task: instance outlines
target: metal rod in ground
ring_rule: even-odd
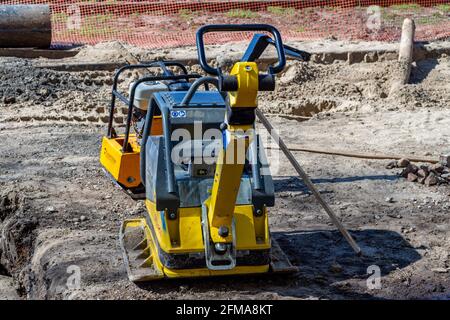
[[[310,179],[293,155],[289,150],[283,141],[276,132],[266,117],[262,113],[260,110],[256,109],[256,114],[269,133],[278,145],[309,189],[314,195],[320,204],[324,209],[334,224],[338,229],[358,256],[362,254],[361,249],[346,229],[339,220],[338,218],[323,198]]]

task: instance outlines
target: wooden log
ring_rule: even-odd
[[[47,5],[0,5],[0,47],[5,48],[24,48],[28,47],[47,48],[51,45],[51,20],[50,7]]]

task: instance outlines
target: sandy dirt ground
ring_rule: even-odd
[[[104,175],[98,160],[101,138],[105,131],[112,73],[104,71],[67,72],[36,68],[32,60],[0,57],[0,287],[7,297],[19,296],[24,299],[240,299],[356,299],[413,298],[450,299],[450,186],[444,183],[430,187],[408,181],[398,175],[401,169],[386,169],[387,160],[369,160],[296,152],[297,158],[365,252],[362,258],[356,257],[287,161],[280,155],[280,165],[274,174],[277,205],[269,211],[272,233],[300,272],[290,276],[255,277],[165,281],[136,285],[128,281],[118,243],[118,231],[122,219],[143,215],[144,206],[119,191]],[[329,64],[290,62],[286,71],[279,79],[277,92],[262,94],[260,105],[287,143],[323,149],[438,157],[441,153],[450,151],[450,57],[442,55],[438,58],[419,61],[413,67],[411,83],[390,95],[389,89],[397,65],[392,61],[351,64],[341,61]],[[105,45],[104,53],[86,47],[73,61],[89,59],[93,62],[118,57]],[[377,265],[381,271],[381,288],[368,289],[368,266]],[[74,266],[80,270],[81,286],[77,290],[67,285]],[[122,123],[126,109],[118,108],[116,124]],[[125,89],[133,75],[129,74],[120,86]],[[152,56],[164,56],[159,51]],[[88,51],[97,53],[89,57]]]

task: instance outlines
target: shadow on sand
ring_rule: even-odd
[[[160,293],[168,293],[182,289],[192,296],[202,295],[206,292],[218,298],[234,297],[247,297],[270,298],[270,294],[275,294],[281,297],[351,299],[373,299],[374,297],[366,293],[364,288],[357,290],[351,286],[335,285],[339,282],[347,280],[365,281],[368,277],[367,268],[372,265],[379,266],[382,275],[386,275],[394,270],[403,268],[422,258],[419,254],[400,234],[391,231],[370,229],[372,230],[351,231],[352,235],[361,247],[364,253],[363,257],[357,257],[338,231],[330,230],[321,230],[282,232],[276,232],[272,235],[278,242],[293,264],[299,268],[299,272],[291,275],[275,275],[218,277],[198,279],[161,280],[156,282],[139,284],[140,288]]]

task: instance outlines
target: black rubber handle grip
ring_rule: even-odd
[[[271,33],[274,38],[274,44],[276,48],[278,56],[278,63],[274,66],[269,66],[269,73],[275,74],[281,72],[284,68],[286,64],[286,60],[283,43],[279,31],[274,27],[270,25],[264,24],[222,24],[218,25],[207,25],[199,28],[196,34],[196,40],[199,62],[204,71],[209,74],[218,76],[221,73],[220,68],[215,69],[207,63],[204,45],[204,34],[211,32],[228,32],[251,31],[265,31]]]
[[[232,75],[222,75],[218,77],[218,87],[219,91],[224,92],[232,92],[238,90],[238,80],[236,76]],[[258,74],[258,91],[275,91],[275,75],[268,73],[270,74]]]

